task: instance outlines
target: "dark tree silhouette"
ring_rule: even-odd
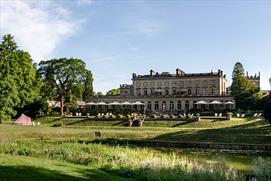
[[[270,123],[271,123],[271,93],[270,91],[269,97],[266,102],[265,104],[264,115],[265,119]]]

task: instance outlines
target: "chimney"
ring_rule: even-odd
[[[176,71],[176,76],[180,76],[180,69],[177,68]]]
[[[151,69],[150,71],[150,75],[153,76],[154,71]]]

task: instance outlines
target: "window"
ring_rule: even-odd
[[[169,95],[169,89],[165,89],[165,95]]]
[[[181,110],[181,101],[178,101],[177,104],[177,109],[180,110]]]
[[[211,89],[211,95],[215,94],[214,93],[214,89]]]
[[[196,110],[197,110],[197,104],[195,104],[196,102],[195,100],[193,103],[193,109]]]
[[[198,95],[198,91],[199,90],[195,89],[195,94]]]
[[[174,110],[174,105],[173,101],[170,101],[170,110]]]
[[[141,89],[139,88],[136,89],[136,93],[139,97],[141,94]]]
[[[151,110],[152,108],[151,102],[148,102],[147,107],[148,110]]]
[[[163,90],[162,89],[161,87],[158,87],[156,91],[155,90],[156,95],[162,95]]]
[[[166,102],[164,100],[162,103],[162,110],[166,110]]]
[[[175,89],[173,89],[173,95],[176,95],[177,94],[177,90]]]
[[[189,108],[189,101],[185,101],[185,108],[188,112]]]
[[[209,104],[209,108],[210,110],[214,110],[214,105],[213,104]]]
[[[159,104],[157,100],[155,103],[155,108],[154,106],[155,110],[159,110]]]
[[[144,94],[145,96],[148,95],[148,91],[147,88],[144,88]]]
[[[191,89],[188,90],[188,95],[191,95]]]
[[[150,91],[151,95],[154,95],[154,88],[152,88],[150,89],[151,93]]]

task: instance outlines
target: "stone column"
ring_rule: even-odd
[[[181,110],[184,111],[185,109],[185,101],[181,101]]]
[[[173,101],[174,106],[174,110],[177,110],[177,102],[179,101]]]
[[[189,110],[193,108],[193,101],[189,101]]]

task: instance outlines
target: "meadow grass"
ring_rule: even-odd
[[[102,175],[99,177],[108,176],[106,180],[119,179],[117,176],[125,178],[132,178],[138,180],[243,180],[246,174],[257,174],[263,178],[267,177],[266,173],[271,172],[270,157],[263,156],[262,163],[258,164],[253,164],[255,159],[260,159],[255,155],[252,157],[244,154],[242,160],[234,161],[239,156],[231,156],[232,160],[228,161],[229,155],[216,153],[216,157],[212,152],[208,154],[195,149],[162,150],[149,148],[141,148],[122,146],[111,146],[96,144],[88,144],[80,143],[75,140],[71,141],[67,141],[46,139],[33,139],[31,140],[9,141],[2,141],[0,145],[0,161],[2,169],[10,170],[20,168],[24,170],[28,169],[33,170],[33,175],[39,175],[43,173],[48,176],[45,178],[51,178],[50,174],[57,173],[53,179],[57,179],[61,174],[70,179],[91,179],[90,175]],[[260,171],[261,165],[268,165],[264,173]],[[3,179],[12,177],[6,173],[2,173]],[[29,176],[20,175],[21,180],[28,180]],[[241,162],[243,166],[234,165],[235,162]],[[34,177],[29,180],[35,180]],[[247,158],[250,162],[246,162]],[[12,162],[13,158],[16,161]]]

